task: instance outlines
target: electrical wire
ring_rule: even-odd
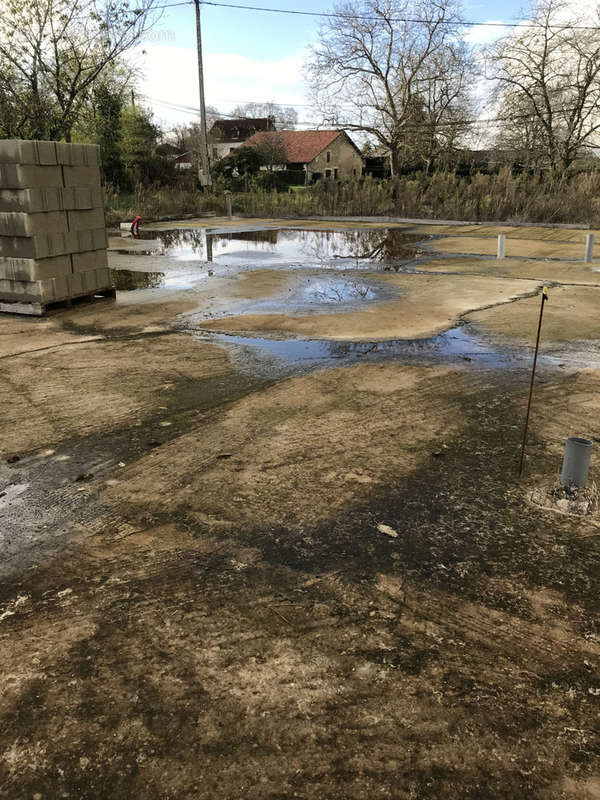
[[[524,18],[516,18],[510,21],[489,21],[428,19],[405,17],[391,17],[385,21],[392,22],[419,24],[432,24],[447,25],[455,27],[479,27],[508,28],[515,27],[535,29],[540,28],[591,31],[600,31],[600,26],[580,25],[574,25],[563,23],[537,23]],[[343,19],[381,22],[383,17],[355,14],[345,14],[333,12],[315,11],[303,11],[295,9],[287,9],[218,2],[214,0],[200,0],[200,5],[228,9],[325,18],[334,19]],[[169,3],[153,6],[153,10],[157,10],[194,5],[194,0],[182,0],[181,2]]]
[[[478,26],[487,27],[508,28],[518,26],[522,28],[554,28],[574,30],[600,30],[600,26],[569,25],[563,24],[544,24],[532,22],[526,19],[517,19],[509,22],[493,21],[483,22],[468,20],[425,19],[406,17],[389,17],[385,21],[404,23],[450,25],[454,27],[466,26],[473,27]],[[230,9],[303,16],[381,22],[384,17],[355,14],[346,14],[333,12],[307,11],[257,6],[249,6],[240,4],[217,2],[213,0],[200,0],[201,5]]]
[[[518,122],[540,120],[539,115],[529,113],[524,114],[490,117],[484,117],[455,121],[439,122],[436,127],[455,127],[459,124],[473,127],[498,123]],[[178,104],[143,95],[146,100],[166,107],[172,110],[199,116],[201,110],[193,106]],[[350,130],[357,124],[342,120],[335,124],[324,122],[326,121],[301,120],[294,124],[300,125],[321,126],[330,125],[331,129]],[[567,115],[577,111],[587,112],[596,110],[600,111],[600,103],[592,106],[557,109],[553,109],[553,115]],[[218,118],[233,119],[251,119],[253,118],[232,114],[218,112]],[[403,131],[415,132],[424,130],[422,125],[409,126],[404,126]]]

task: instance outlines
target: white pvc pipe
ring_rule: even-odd
[[[587,234],[586,237],[585,260],[586,263],[591,263],[593,259],[594,241],[594,234]]]
[[[498,238],[497,259],[504,259],[506,250],[506,238],[505,234],[498,234]]]

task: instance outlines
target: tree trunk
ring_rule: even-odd
[[[398,151],[396,147],[392,146],[391,151],[391,157],[390,161],[391,165],[391,177],[396,177],[399,173],[399,169],[400,165]]]

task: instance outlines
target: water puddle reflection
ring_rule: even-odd
[[[471,362],[476,366],[492,368],[522,367],[531,364],[531,352],[527,349],[496,348],[462,326],[436,336],[414,340],[401,339],[376,342],[360,341],[339,341],[307,339],[275,339],[216,334],[195,330],[195,335],[199,338],[228,346],[244,360],[249,362],[254,370],[260,362],[285,368],[316,366],[335,360],[348,363],[398,360],[425,363],[460,363]]]
[[[422,251],[415,245],[426,237],[422,234],[409,234],[401,229],[308,230],[286,229],[266,229],[246,231],[213,233],[198,229],[177,229],[142,231],[139,238],[153,242],[157,245],[140,251],[122,251],[132,255],[153,253],[184,261],[216,262],[230,266],[243,267],[260,263],[266,266],[323,267],[337,269],[364,268],[378,265],[382,268],[394,269],[419,256]]]

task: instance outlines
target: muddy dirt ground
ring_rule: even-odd
[[[43,319],[0,317],[0,541],[2,549],[0,596],[0,797],[10,800],[242,800],[490,800],[594,800],[600,797],[600,519],[547,510],[531,502],[533,490],[559,473],[565,437],[582,434],[600,443],[599,273],[576,259],[586,231],[484,226],[397,226],[412,254],[377,256],[390,240],[384,224],[209,220],[186,224],[198,239],[165,239],[157,252],[114,239],[111,262],[124,286],[115,299],[56,311]],[[516,476],[533,341],[543,284],[551,288],[524,477]],[[485,256],[498,230],[507,231],[509,258],[500,262]],[[215,232],[213,262],[206,261],[206,226]]]

